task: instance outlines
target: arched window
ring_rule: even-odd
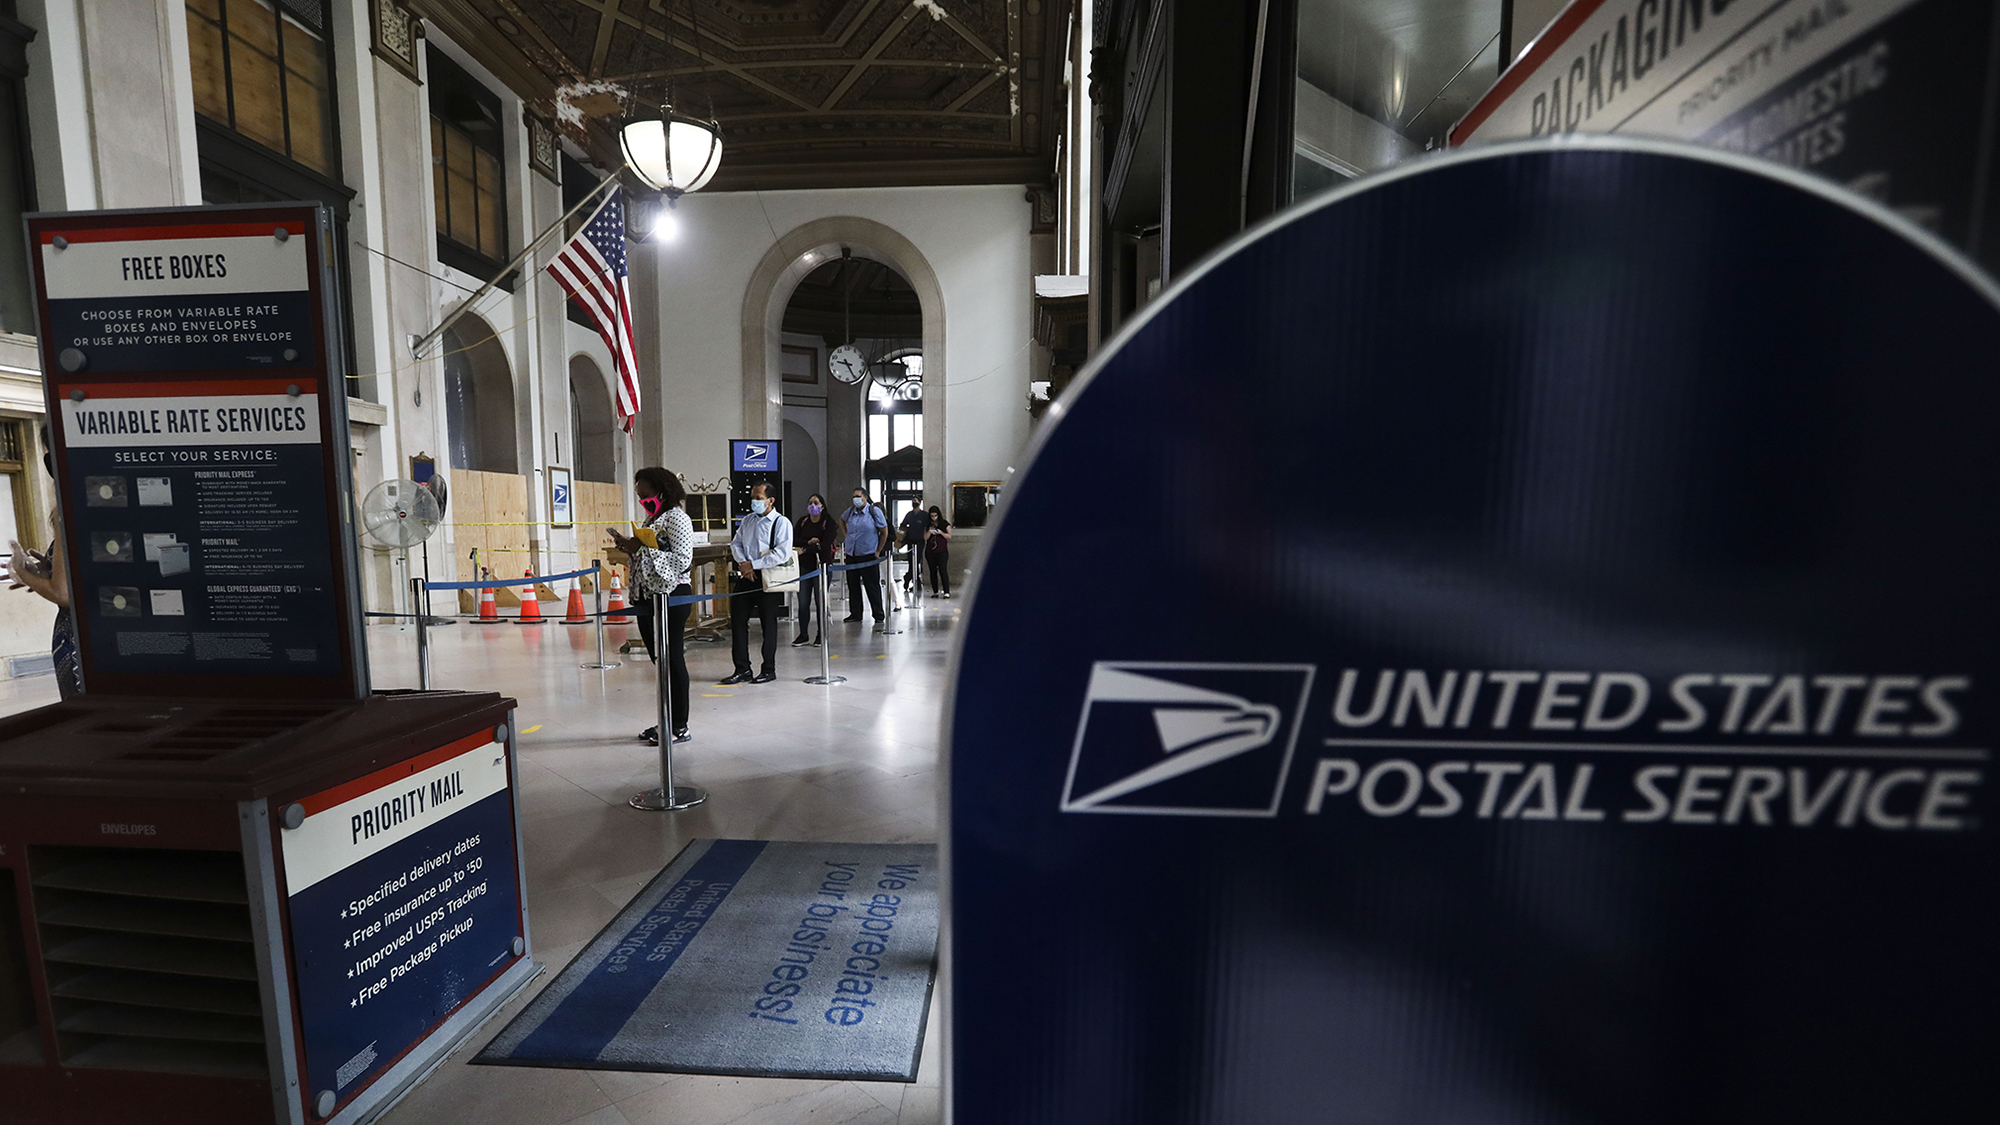
[[[450,460],[454,468],[497,473],[519,473],[512,377],[504,350],[485,321],[468,314],[443,334],[443,359]]]
[[[574,475],[577,480],[607,482],[616,481],[615,448],[615,426],[611,400],[600,367],[586,356],[576,356],[570,360],[569,377],[572,454]]]

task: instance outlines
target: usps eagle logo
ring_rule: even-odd
[[[1312,665],[1102,662],[1093,664],[1060,806],[1063,812],[1168,815],[1271,817],[1277,813],[1314,673]]]

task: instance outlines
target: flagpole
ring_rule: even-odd
[[[615,174],[605,178],[566,213],[531,240],[509,264],[456,307],[440,324],[422,337],[411,337],[410,348],[413,359],[422,360],[423,351],[442,336],[459,318],[468,312],[505,277],[523,265],[536,248],[552,233],[563,226],[609,186],[619,185],[619,177]]]

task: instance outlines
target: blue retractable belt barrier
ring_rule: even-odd
[[[596,574],[601,569],[597,564],[590,568],[559,574],[536,576],[524,576],[521,580],[492,578],[466,582],[438,583],[425,583],[428,590],[452,590],[479,589],[520,584],[537,584]]]
[[[519,584],[537,584],[599,573],[600,567],[595,566],[562,574],[538,576],[525,576],[521,579],[489,579],[465,582],[427,584],[427,590],[447,590],[478,589]],[[823,570],[832,573],[877,567],[891,556],[878,556],[865,562],[833,565],[801,574],[797,582],[801,584],[820,575]],[[741,590],[727,593],[704,595],[671,596],[666,599],[669,607],[708,601],[719,601],[758,591]],[[410,613],[366,611],[364,617],[395,618],[416,616]],[[618,610],[608,610],[601,613],[586,613],[586,617],[612,616],[631,612],[632,607]]]

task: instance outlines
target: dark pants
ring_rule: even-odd
[[[742,592],[732,600],[731,627],[733,660],[736,672],[752,672],[748,641],[749,622],[753,614],[760,619],[762,627],[761,651],[763,672],[774,672],[778,636],[777,615],[782,595],[764,593],[757,579],[744,579],[739,575],[732,578],[732,592]]]
[[[690,676],[685,657],[685,625],[691,614],[692,603],[668,607],[667,619],[671,709],[675,730],[687,727],[690,714]],[[653,599],[649,596],[637,599],[634,605],[640,635],[649,659],[657,661],[654,636]],[[688,584],[682,584],[672,592],[673,596],[691,596],[692,590]]]
[[[799,586],[799,595],[797,600],[796,625],[798,637],[806,637],[818,633],[818,622],[814,615],[814,607],[820,596],[820,586],[823,576],[817,575],[802,581]],[[816,567],[826,565],[803,562],[801,567]]]
[[[885,621],[880,578],[880,560],[876,559],[871,565],[856,565],[855,569],[847,571],[849,617],[858,617],[862,593],[864,588],[875,622]],[[849,557],[850,565],[866,563],[867,559],[857,559]]]
[[[936,595],[942,586],[942,593],[949,593],[948,566],[948,551],[940,551],[934,552],[926,551],[924,557],[928,569],[931,592]]]

